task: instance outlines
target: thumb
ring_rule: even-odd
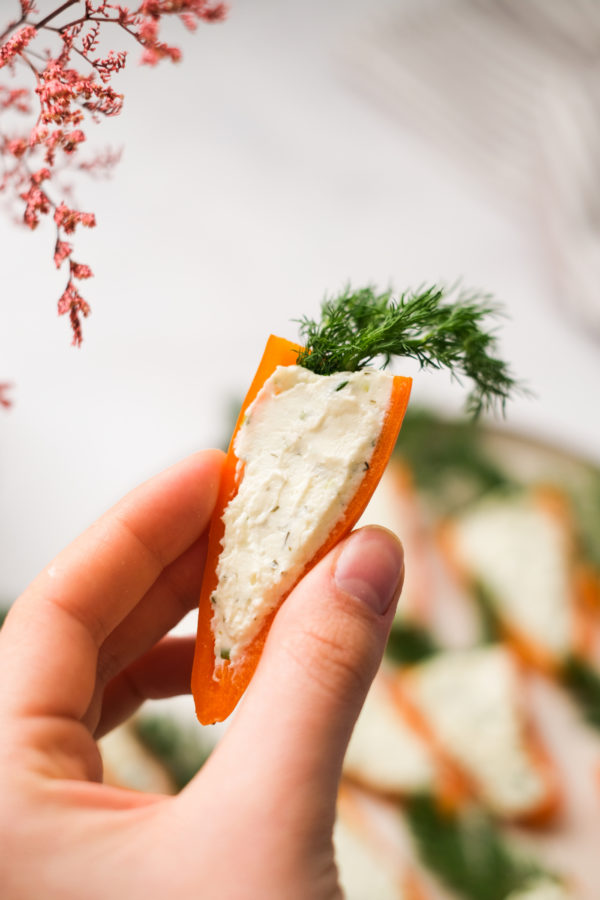
[[[228,743],[246,747],[246,760],[256,778],[267,778],[274,789],[277,778],[288,784],[305,785],[304,796],[335,797],[343,758],[355,722],[382,657],[400,591],[404,570],[402,546],[395,536],[385,529],[368,527],[354,533],[326,556],[292,591],[275,618],[256,673],[228,735]]]

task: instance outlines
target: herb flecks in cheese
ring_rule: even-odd
[[[217,663],[227,651],[232,662],[259,631],[267,615],[277,606],[281,596],[291,588],[342,515],[362,481],[382,429],[391,398],[393,377],[371,369],[322,377],[300,366],[280,366],[266,382],[250,407],[233,445],[239,462],[241,478],[238,491],[225,510],[222,549],[217,568],[218,587],[214,590],[212,627],[215,638],[215,656]]]

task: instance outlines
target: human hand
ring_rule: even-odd
[[[323,900],[340,896],[331,842],[337,788],[343,756],[354,723],[382,655],[403,575],[402,547],[388,531],[362,528],[330,553],[297,586],[278,613],[255,676],[226,734],[200,773],[177,797],[144,794],[101,784],[102,766],[96,739],[130,715],[145,700],[189,691],[194,638],[164,636],[197,601],[205,552],[206,529],[216,498],[223,454],[211,450],[192,456],[132,492],[54,560],[13,606],[0,633],[0,880],[4,900],[150,900],[163,897],[239,900]]]

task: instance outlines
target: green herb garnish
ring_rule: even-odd
[[[553,878],[534,861],[518,854],[503,836],[492,820],[478,809],[459,814],[442,811],[430,795],[419,795],[408,799],[405,808],[408,823],[423,862],[432,870],[445,885],[466,900],[504,900],[514,891],[524,889],[541,876]]]
[[[562,679],[563,683],[574,699],[582,712],[587,722],[600,731],[600,674],[585,661],[575,656],[569,656],[562,667]]]
[[[572,490],[572,498],[577,516],[577,528],[579,538],[585,558],[591,562],[600,570],[600,468],[591,468],[583,485]]]
[[[484,644],[494,644],[502,641],[504,634],[501,618],[497,610],[493,595],[489,588],[482,581],[475,581],[472,585],[472,593],[476,604],[480,622],[480,638],[479,643]]]
[[[321,320],[317,322],[305,317],[300,320],[300,330],[306,349],[298,355],[298,363],[318,374],[329,375],[337,372],[356,371],[373,363],[376,358],[381,358],[384,368],[394,356],[415,358],[422,368],[448,369],[454,378],[468,377],[474,384],[467,401],[467,409],[474,416],[499,404],[503,412],[508,397],[519,386],[512,376],[506,363],[496,357],[496,338],[485,321],[500,314],[500,309],[489,297],[461,291],[452,299],[453,291],[434,286],[415,292],[406,292],[394,299],[391,291],[379,293],[371,286],[354,291],[348,287],[339,296],[323,301]]]
[[[441,649],[429,632],[419,625],[408,622],[395,622],[392,627],[385,652],[387,657],[392,661],[400,665],[411,665],[422,661],[438,653]]]
[[[182,789],[196,774],[209,756],[211,749],[207,742],[202,741],[196,725],[189,727],[167,716],[143,714],[133,720],[136,735],[145,748],[161,762],[172,778],[178,790]]]
[[[400,439],[394,453],[409,464],[417,487],[424,492],[435,507],[446,513],[473,501],[489,491],[515,487],[514,481],[490,456],[483,444],[481,427],[471,420],[448,421],[431,411],[410,404],[404,417]]]

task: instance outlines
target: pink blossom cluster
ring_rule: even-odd
[[[32,26],[26,26],[15,33],[0,49],[0,68],[12,63],[17,56],[21,55],[23,51],[28,45],[37,35],[37,30]]]
[[[2,382],[0,385],[0,407],[3,407],[4,409],[8,409],[12,406],[12,402],[8,396],[8,391],[12,388],[12,384],[7,382]]]
[[[95,214],[73,208],[69,186],[59,182],[65,171],[95,173],[107,172],[120,156],[109,149],[91,159],[80,159],[80,150],[85,143],[87,124],[120,114],[124,98],[110,82],[127,64],[127,50],[118,47],[98,56],[100,34],[111,33],[141,47],[141,63],[154,65],[166,58],[176,63],[181,57],[180,50],[159,38],[163,17],[176,16],[188,30],[195,30],[199,21],[223,21],[227,11],[224,3],[204,0],[144,0],[134,9],[104,0],[62,0],[50,13],[38,13],[34,0],[19,0],[20,12],[0,35],[0,66],[10,79],[22,78],[22,84],[0,83],[0,157],[5,165],[0,175],[0,192],[21,204],[21,219],[26,226],[34,230],[44,217],[51,217],[55,225],[54,262],[58,269],[68,263],[68,278],[58,303],[58,313],[69,317],[75,346],[82,344],[82,320],[91,309],[78,290],[77,282],[92,276],[91,267],[73,260],[73,244],[65,239],[79,227],[95,227]],[[6,384],[0,384],[0,406],[6,406]],[[30,117],[26,127],[14,127],[15,118]],[[50,47],[41,44],[42,38],[50,42]]]

